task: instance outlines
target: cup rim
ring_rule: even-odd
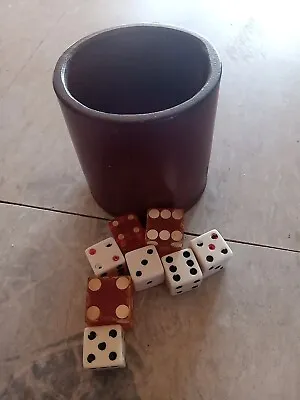
[[[66,49],[57,62],[53,74],[53,87],[58,99],[68,107],[85,116],[90,117],[103,119],[108,121],[123,122],[142,122],[150,120],[155,120],[165,118],[171,118],[186,110],[205,99],[208,94],[215,88],[221,79],[222,69],[222,65],[216,49],[212,45],[207,39],[191,31],[170,25],[141,23],[143,24],[136,24],[122,25],[98,31],[82,38]],[[88,107],[76,99],[68,90],[65,78],[68,63],[76,52],[88,41],[104,33],[125,29],[139,28],[140,27],[156,27],[178,31],[194,37],[201,41],[205,46],[209,60],[211,70],[210,70],[208,78],[205,83],[197,93],[186,101],[167,109],[148,113],[138,114],[115,114],[97,110]]]

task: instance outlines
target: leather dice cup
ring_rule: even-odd
[[[53,83],[71,138],[92,194],[97,202],[104,210],[113,215],[120,215],[132,212],[141,217],[150,207],[167,207],[189,209],[198,201],[206,185],[221,74],[221,63],[215,50],[207,40],[184,30],[166,26],[145,24],[119,27],[96,33],[80,40],[65,51],[58,61],[54,72]]]

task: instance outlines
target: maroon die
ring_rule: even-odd
[[[115,239],[123,254],[137,249],[146,246],[145,237],[145,230],[138,219],[136,215],[132,214],[126,214],[128,215],[121,216],[114,219],[113,221],[109,222],[109,227],[113,236]]]
[[[126,330],[131,328],[133,323],[133,288],[132,279],[128,276],[122,276],[118,277],[108,277],[102,278],[92,277],[88,278],[88,284],[86,298],[86,309],[85,318],[87,326],[95,326],[119,324]]]
[[[147,213],[146,236],[146,240],[147,244],[152,244],[156,246],[159,254],[161,257],[165,255],[182,249],[184,233],[184,228],[183,224],[184,212],[182,209],[149,209]]]

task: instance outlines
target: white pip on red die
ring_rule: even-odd
[[[209,276],[223,269],[225,265],[232,256],[233,255],[232,251],[219,232],[215,229],[214,229],[190,241],[190,246],[194,252],[202,270],[203,276],[204,278]]]
[[[125,349],[124,336],[122,328],[120,325],[108,325],[104,326],[87,327],[84,331],[83,348],[83,367],[88,369],[109,368],[123,368],[126,366],[125,355]]]
[[[96,276],[100,276],[102,277],[115,274],[116,275],[120,275],[126,272],[125,261],[124,257],[121,251],[114,238],[110,237],[86,249],[85,253]]]
[[[191,249],[184,249],[163,257],[162,258],[162,262],[164,267],[165,273],[165,279],[171,295],[176,295],[195,289],[199,287],[202,281],[202,273],[200,267],[194,254]]]
[[[149,245],[144,247],[134,250],[130,252],[126,253],[125,257],[130,274],[136,291],[140,291],[148,288],[156,286],[164,282],[164,270],[159,256],[155,246],[153,245]]]

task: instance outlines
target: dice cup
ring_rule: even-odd
[[[53,76],[53,85],[83,171],[96,202],[107,212],[117,216],[130,211],[141,215],[148,207],[176,207],[188,209],[198,201],[206,185],[221,72],[221,63],[215,50],[207,40],[189,32],[172,27],[145,24],[119,27],[93,34],[80,40],[65,51],[58,61]]]

